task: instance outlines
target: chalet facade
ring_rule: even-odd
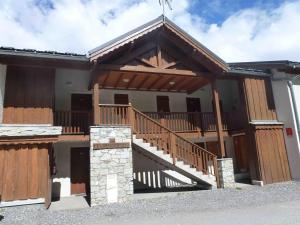
[[[259,68],[226,63],[170,21],[160,17],[140,27],[89,52],[88,56],[82,55],[4,48],[0,48],[0,118],[2,123],[0,127],[0,192],[2,205],[45,202],[49,206],[51,198],[80,194],[88,194],[92,205],[126,200],[134,191],[192,185],[197,185],[203,188],[223,187],[226,182],[234,182],[234,178],[225,178],[226,173],[232,169],[236,179],[247,179],[251,182],[267,184],[286,181],[291,179],[284,134],[284,123],[279,120],[276,110],[272,88],[271,73]]]

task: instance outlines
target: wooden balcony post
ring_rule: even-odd
[[[94,125],[100,125],[100,115],[99,98],[99,84],[97,83],[96,82],[93,86],[93,119]]]
[[[176,138],[174,134],[173,133],[169,133],[170,135],[170,153],[172,157],[173,161],[174,166],[176,163]]]
[[[215,118],[217,131],[219,148],[219,152],[218,157],[223,158],[225,157],[225,147],[224,143],[223,130],[221,114],[220,107],[219,98],[219,94],[216,85],[216,80],[214,80],[211,85],[212,89],[213,101]]]
[[[128,116],[129,124],[130,124],[132,128],[132,132],[135,132],[135,117],[133,108],[131,103],[129,103],[128,112]]]

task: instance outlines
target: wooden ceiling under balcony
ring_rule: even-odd
[[[134,90],[157,91],[180,92],[184,92],[191,93],[195,91],[210,82],[210,79],[208,78],[206,73],[201,73],[201,74],[187,70],[156,69],[152,68],[147,68],[131,66],[124,66],[120,67],[112,66],[103,66],[102,69],[101,74],[98,78],[99,88],[108,89],[123,89]]]

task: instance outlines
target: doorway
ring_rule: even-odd
[[[114,102],[115,104],[128,105],[129,103],[129,98],[127,94],[115,94],[114,97]]]
[[[91,124],[92,100],[92,95],[90,94],[72,94],[71,97],[71,124],[73,128],[79,129],[79,132],[82,133],[87,134],[89,131],[89,125]]]
[[[246,136],[244,135],[233,136],[234,147],[235,157],[235,171],[238,173],[245,173],[249,172],[249,167],[247,153],[247,147]]]
[[[89,148],[87,147],[82,147],[80,148],[71,148],[71,194],[74,195],[88,195],[89,193],[89,187],[90,182],[89,175]]]
[[[187,112],[201,112],[201,107],[200,98],[193,98],[187,97],[186,100],[187,108]]]
[[[92,95],[90,94],[72,94],[71,97],[71,110],[74,111],[91,111],[92,109]]]
[[[157,96],[157,112],[170,112],[169,97],[167,96]]]

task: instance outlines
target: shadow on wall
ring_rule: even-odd
[[[159,160],[160,159],[155,160],[141,149],[134,145],[133,152],[133,175],[134,189],[135,191],[151,189],[157,191],[162,190],[168,188],[173,188],[188,187],[195,186],[197,183],[193,181],[189,178],[175,171],[170,169],[164,162]]]

